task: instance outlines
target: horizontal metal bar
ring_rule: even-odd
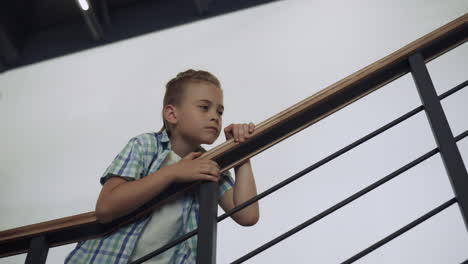
[[[346,264],[352,263],[366,255],[376,249],[389,242],[395,238],[408,231],[423,222],[440,212],[457,202],[457,198],[453,198],[448,201],[415,220],[409,224],[398,230],[381,240],[364,250],[354,256],[341,263]]]
[[[158,249],[128,264],[139,264],[152,258],[153,257],[158,255],[178,244],[188,239],[197,234],[198,230],[199,229],[196,229],[192,231],[181,236],[165,245]]]
[[[424,108],[423,106],[419,106],[396,119],[392,121],[380,128],[330,155],[316,163],[306,168],[300,172],[286,179],[258,195],[245,202],[238,206],[230,210],[224,214],[218,217],[218,222],[219,222],[249,206],[250,205],[262,199],[272,193],[280,189],[305,175],[313,170],[318,168],[323,165],[367,141],[409,118],[422,111]],[[459,91],[468,85],[468,80],[467,80],[439,96],[439,99],[442,100]]]
[[[466,81],[447,91],[440,95],[439,98],[440,100],[444,99],[449,96],[459,91],[467,86],[468,86],[468,80],[466,80]]]
[[[385,177],[360,191],[351,196],[337,204],[324,211],[316,216],[310,219],[298,226],[281,235],[267,243],[261,246],[231,263],[241,263],[260,253],[265,250],[274,245],[287,238],[297,232],[314,223],[344,206],[383,184],[394,178],[405,171],[413,167],[434,155],[438,152],[438,147],[434,149],[394,172]],[[454,138],[457,142],[468,136],[468,130]]]
[[[460,134],[459,136],[455,137],[455,140],[458,141],[468,136],[468,130],[466,130],[466,131]]]
[[[436,148],[399,169],[385,177],[372,184],[340,202],[306,221],[285,233],[240,258],[232,263],[241,263],[263,251],[285,239],[310,225],[318,221],[341,208],[355,200],[387,182],[396,177],[407,170],[413,167],[434,155],[438,153],[438,149]]]
[[[357,140],[351,144],[343,148],[328,156],[316,163],[304,169],[298,173],[286,179],[265,191],[240,205],[230,210],[224,214],[218,217],[218,221],[221,221],[230,216],[247,207],[253,203],[259,200],[280,189],[305,175],[313,170],[318,168],[334,159],[358,146],[367,141],[380,134],[420,112],[424,109],[423,106],[420,106],[394,120],[380,128]]]

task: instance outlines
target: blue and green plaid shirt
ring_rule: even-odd
[[[132,138],[120,153],[116,157],[100,179],[101,184],[105,183],[107,179],[113,175],[117,175],[131,181],[140,179],[158,170],[168,154],[171,150],[171,144],[167,133],[164,129],[161,133],[146,133]],[[79,242],[74,250],[69,254],[65,260],[65,264],[84,264],[92,263],[127,264],[138,239],[150,217],[146,217],[121,228],[115,232],[98,239],[88,240]],[[183,226],[183,233],[187,233],[197,228],[198,222],[199,206],[197,193],[183,195],[183,212],[182,216]],[[173,264],[182,264],[195,263],[196,259],[197,237],[195,236],[176,246],[175,254],[171,259]],[[218,199],[235,184],[229,172],[225,172],[219,182]]]

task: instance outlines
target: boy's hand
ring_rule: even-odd
[[[255,125],[251,122],[249,124],[243,123],[245,124],[232,124],[228,126],[224,129],[226,140],[230,140],[232,137],[236,143],[240,143],[245,141],[251,137],[255,129]]]
[[[175,170],[172,172],[174,182],[190,182],[200,180],[205,180],[217,182],[219,179],[220,169],[217,163],[211,160],[205,159],[201,159],[195,160],[203,153],[199,152],[190,153],[178,162],[170,166],[164,167],[162,169],[169,167]]]

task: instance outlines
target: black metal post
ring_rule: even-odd
[[[201,184],[199,194],[199,202],[200,206],[199,215],[198,238],[197,249],[197,264],[216,264],[216,247],[217,225],[217,191],[218,185],[214,182],[206,182]]]
[[[109,9],[107,0],[99,0],[98,3],[98,9],[97,7],[98,12],[98,16],[102,22],[103,26],[108,27],[110,26],[111,22],[109,13]]]
[[[209,7],[211,0],[194,0],[195,4],[197,8],[198,14],[204,16],[202,15],[207,15],[209,11]]]
[[[19,52],[17,48],[12,41],[11,38],[6,29],[1,23],[0,26],[0,63],[6,68],[7,65],[10,65],[17,61],[19,57]]]
[[[103,39],[104,35],[103,27],[102,26],[93,9],[89,9],[85,11],[82,11],[83,16],[92,36],[94,40],[99,40]]]
[[[418,53],[409,57],[409,61],[413,77],[422,102],[425,108],[427,117],[429,122],[443,161],[447,174],[448,175],[454,192],[458,202],[465,225],[468,231],[468,174],[446,117],[429,74],[422,55]]]
[[[49,248],[45,236],[38,236],[40,237],[35,237],[31,239],[30,246],[25,263],[26,264],[45,264]]]
[[[104,34],[103,27],[100,22],[95,12],[94,2],[85,2],[89,5],[87,7],[81,6],[81,3],[77,0],[76,0],[76,4],[78,8],[79,8],[87,26],[94,40],[100,40],[104,38]],[[99,6],[99,4],[96,8],[98,12],[100,7],[105,7],[105,5]]]

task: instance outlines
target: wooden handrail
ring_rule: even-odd
[[[307,127],[370,93],[409,72],[409,67],[407,59],[412,54],[421,53],[427,62],[462,44],[468,40],[468,13],[414,41],[404,47],[307,98],[266,120],[258,125],[251,139],[243,144],[235,144],[232,139],[203,154],[201,158],[216,160],[224,172],[227,170],[302,130]],[[24,253],[28,250],[30,238],[45,234],[50,246],[57,246],[97,237],[107,234],[122,226],[151,213],[157,207],[168,201],[175,199],[184,193],[197,190],[199,183],[194,183],[177,186],[173,186],[153,199],[142,207],[130,214],[107,224],[98,223],[94,212],[91,212],[26,226],[0,232],[0,257]]]

